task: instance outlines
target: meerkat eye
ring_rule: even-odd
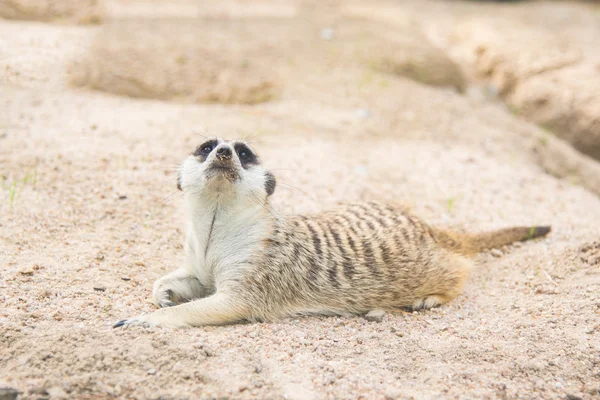
[[[211,140],[209,141],[204,143],[197,147],[193,154],[198,157],[205,158],[213,151],[217,144],[218,144],[216,140]]]
[[[236,143],[234,146],[236,153],[239,158],[241,165],[245,170],[252,166],[259,164],[258,158],[248,146],[242,143]]]
[[[239,157],[242,161],[246,161],[250,160],[254,156],[250,150],[246,147],[244,146],[240,146],[236,149]]]

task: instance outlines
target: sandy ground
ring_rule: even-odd
[[[0,20],[0,161],[2,186],[0,208],[0,385],[16,388],[24,399],[162,398],[345,399],[513,398],[598,399],[600,386],[600,198],[579,185],[547,175],[537,163],[534,149],[542,131],[511,113],[500,101],[488,99],[474,83],[462,94],[453,89],[425,85],[351,60],[356,25],[322,14],[304,25],[295,20],[316,5],[279,2],[276,7],[216,6],[216,12],[240,19],[259,18],[266,36],[288,24],[307,34],[294,42],[302,56],[275,65],[283,91],[272,101],[255,105],[195,104],[131,98],[69,86],[69,72],[73,61],[84,59],[105,27]],[[554,232],[547,239],[503,249],[501,258],[483,253],[463,295],[450,304],[428,312],[387,314],[381,323],[360,318],[299,318],[270,323],[173,330],[162,328],[110,329],[113,322],[154,309],[150,301],[152,283],[181,261],[184,219],[174,173],[178,164],[206,134],[248,138],[280,181],[272,201],[286,214],[324,210],[341,202],[372,199],[406,201],[429,223],[478,230],[521,224],[551,224]],[[168,6],[172,16],[188,12],[181,0]],[[153,7],[129,7],[125,13],[152,14]]]

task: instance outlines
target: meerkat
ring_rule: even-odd
[[[145,324],[178,327],[227,324],[245,321],[270,321],[294,315],[356,315],[375,310],[428,309],[449,302],[460,294],[473,266],[469,256],[486,249],[544,236],[550,232],[550,226],[517,227],[477,234],[464,234],[431,227],[400,205],[371,202],[347,205],[339,209],[314,215],[282,216],[269,203],[276,186],[275,176],[263,167],[257,154],[246,142],[213,138],[200,145],[184,160],[178,175],[177,186],[182,191],[189,218],[184,248],[185,260],[179,268],[156,281],[152,297],[159,309],[152,313],[120,321],[114,327]]]

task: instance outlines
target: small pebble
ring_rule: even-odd
[[[32,268],[26,268],[28,267],[21,269],[19,272],[20,275],[27,276],[31,276],[35,273],[34,272]]]
[[[150,375],[155,375],[157,372],[157,370],[155,369],[150,369],[146,372]]]
[[[358,109],[356,112],[357,117],[362,118],[360,119],[365,119],[371,116],[371,112],[367,109]]]
[[[595,326],[593,327],[589,327],[591,328],[586,329],[585,333],[587,334],[591,334],[594,333],[597,327]]]
[[[369,170],[366,166],[360,165],[359,165],[355,167],[354,168],[353,172],[357,175],[361,176],[362,177],[367,177],[369,174]]]
[[[499,249],[493,249],[492,248],[491,253],[494,257],[499,257],[503,256],[504,253]]]
[[[96,291],[98,291],[102,292],[106,291],[106,287],[99,285],[97,285],[92,288]]]
[[[43,387],[36,387],[31,390],[31,394],[39,395],[43,396],[47,396],[48,394],[47,390]]]
[[[294,332],[294,335],[299,338],[304,338],[306,337],[306,333],[303,331],[298,330]]]
[[[66,398],[69,396],[67,394],[61,387],[57,386],[53,386],[55,387],[48,388],[47,391],[48,395],[53,399]]]
[[[336,379],[335,375],[331,374],[328,374],[325,378],[324,383],[326,385],[331,385],[331,384],[335,383]]]
[[[204,353],[207,357],[214,357],[216,354],[214,350],[205,346],[202,349]]]
[[[364,318],[368,321],[376,322],[380,322],[382,321],[384,316],[385,316],[385,311],[381,310],[371,310],[366,314]]]
[[[321,30],[321,38],[325,40],[329,40],[333,39],[334,35],[334,29],[330,28],[325,28]]]
[[[125,195],[120,195],[119,198],[119,200],[123,200],[127,199],[127,196]]]

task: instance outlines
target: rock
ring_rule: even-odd
[[[106,287],[101,285],[96,285],[92,288],[96,291],[98,291],[102,292],[106,291]]]
[[[150,369],[146,372],[150,375],[155,375],[157,372],[157,370],[153,368],[151,369]]]
[[[7,387],[0,387],[0,400],[16,400],[18,396],[18,392],[16,389]]]
[[[381,322],[386,313],[382,310],[371,310],[363,317],[368,321],[377,322]]]
[[[567,394],[565,398],[567,399],[565,400],[583,400],[582,397],[579,396],[574,394]]]
[[[493,249],[492,248],[491,253],[494,257],[499,257],[503,256],[504,253],[499,249]]]

